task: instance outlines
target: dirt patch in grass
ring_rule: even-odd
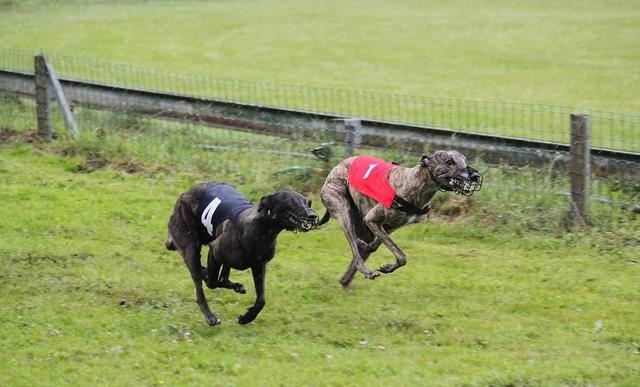
[[[13,142],[36,143],[44,142],[44,138],[36,132],[22,132],[9,128],[4,127],[0,127],[0,143],[5,144]]]

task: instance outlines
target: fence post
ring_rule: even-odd
[[[571,208],[570,213],[575,227],[586,227],[588,224],[591,168],[590,163],[590,129],[591,124],[589,115],[583,114],[571,114],[571,122],[570,155],[569,170],[571,189]]]
[[[50,104],[46,60],[43,54],[39,54],[34,57],[34,70],[35,86],[36,108],[37,126],[39,135],[46,139],[50,139],[55,137],[55,133],[52,127],[51,118],[51,108]]]
[[[361,138],[361,132],[362,124],[360,119],[356,118],[350,118],[348,119],[344,119],[345,134],[344,139],[345,154],[345,158],[353,156],[354,152],[354,148],[360,144]]]
[[[53,67],[45,58],[45,63],[49,82],[60,107],[66,127],[73,137],[76,138],[79,136],[79,131],[70,105],[64,93],[60,82]]]

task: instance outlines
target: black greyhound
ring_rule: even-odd
[[[210,288],[227,288],[239,293],[246,293],[244,285],[229,281],[230,269],[242,270],[251,269],[256,291],[256,299],[254,305],[248,308],[246,313],[238,318],[239,324],[246,324],[253,321],[265,306],[265,279],[267,263],[274,257],[277,237],[282,230],[307,232],[314,227],[318,219],[316,213],[310,208],[311,204],[300,193],[290,190],[281,190],[261,198],[259,205],[254,205],[232,186],[224,183],[199,183],[179,196],[168,223],[167,249],[180,251],[189,270],[196,289],[196,301],[209,325],[216,325],[222,322],[210,310],[203,292],[202,281]],[[201,266],[201,249],[204,244],[209,246],[207,267]]]

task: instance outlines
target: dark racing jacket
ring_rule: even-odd
[[[252,202],[231,185],[224,183],[209,183],[206,187],[204,194],[201,199],[198,207],[197,214],[200,220],[199,235],[201,244],[207,244],[214,240],[216,236],[216,229],[221,223],[228,219],[234,222],[242,211],[252,206]]]

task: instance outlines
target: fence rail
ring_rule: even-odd
[[[117,112],[143,114],[150,117],[172,119],[283,136],[290,135],[312,137],[321,131],[327,139],[343,142],[348,139],[349,126],[345,124],[346,118],[340,116],[289,110],[188,96],[133,89],[66,79],[60,79],[68,98],[73,104],[90,108]],[[365,145],[383,147],[392,144],[419,151],[426,144],[435,148],[455,148],[464,152],[469,157],[480,157],[488,163],[497,164],[507,160],[511,165],[542,166],[552,162],[557,169],[565,170],[570,158],[569,145],[557,142],[539,141],[467,132],[358,119],[359,125],[351,146]],[[635,175],[639,173],[640,154],[602,149],[592,149],[593,163],[599,176],[617,172],[624,175]],[[0,90],[16,95],[35,97],[35,84],[33,75],[0,70]]]

